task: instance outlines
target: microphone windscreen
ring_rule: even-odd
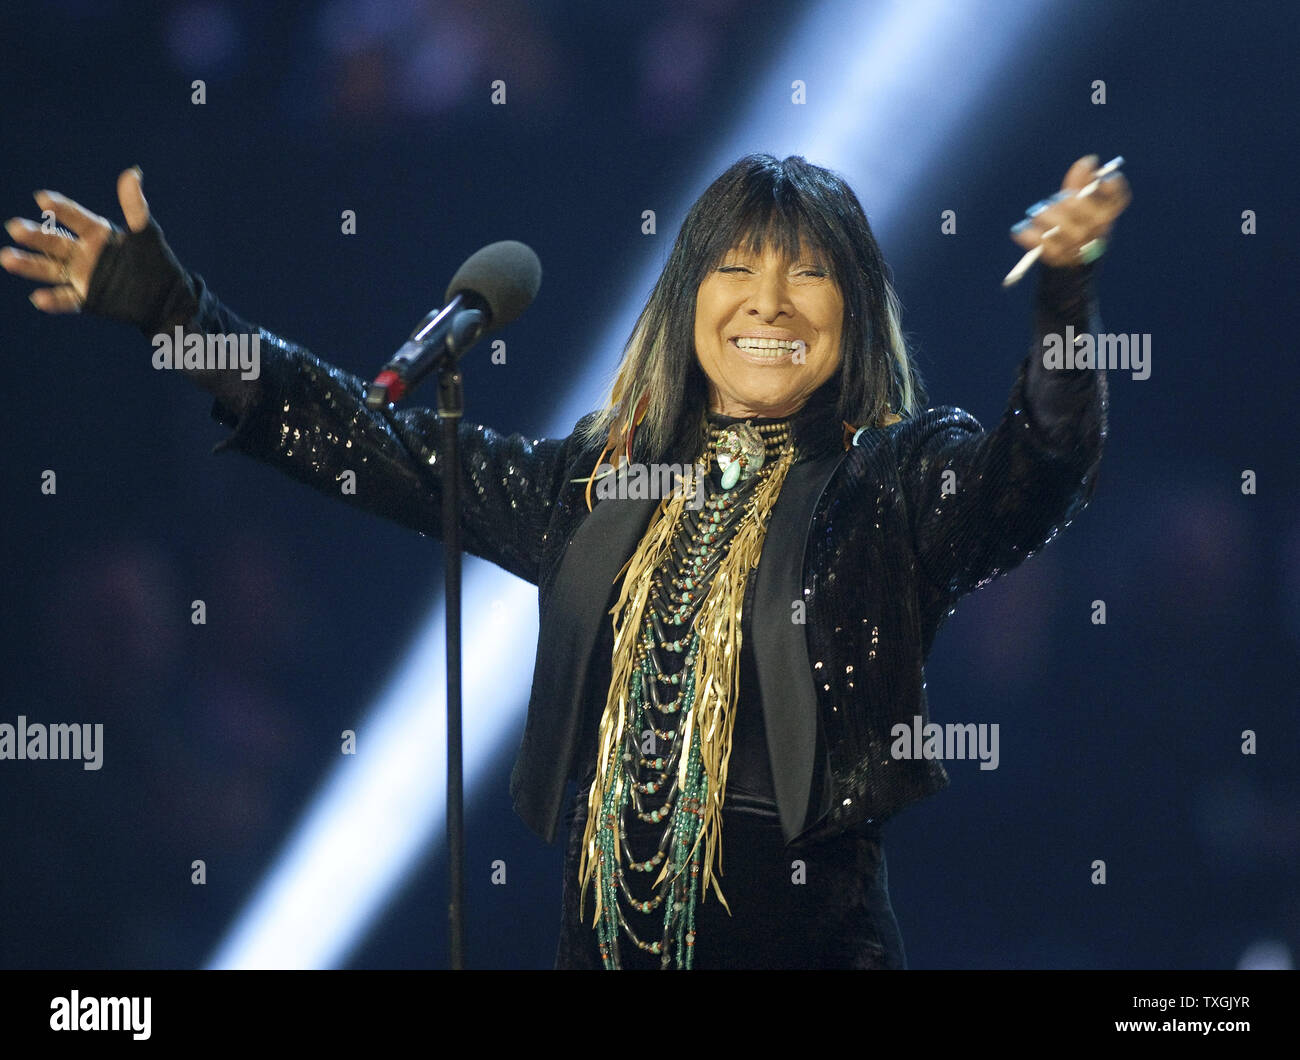
[[[485,246],[469,257],[456,273],[447,289],[444,301],[449,303],[457,293],[472,292],[486,300],[491,317],[489,326],[494,329],[512,322],[531,304],[539,289],[541,281],[541,266],[538,257],[530,247],[518,241],[506,240]]]

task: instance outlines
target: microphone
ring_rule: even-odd
[[[522,242],[506,240],[487,245],[470,256],[457,271],[447,289],[444,307],[430,312],[369,385],[364,403],[373,411],[404,398],[437,366],[444,356],[458,358],[487,332],[510,324],[531,304],[541,284],[541,264],[536,254]]]

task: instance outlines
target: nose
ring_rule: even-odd
[[[779,268],[764,268],[753,288],[747,312],[767,322],[775,321],[781,315],[792,316],[795,310],[789,296],[784,270]]]

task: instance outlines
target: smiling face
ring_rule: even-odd
[[[696,356],[709,382],[709,408],[724,415],[746,417],[782,417],[792,414],[839,368],[844,310],[843,294],[831,275],[829,262],[805,246],[797,260],[783,260],[770,245],[760,255],[738,247],[728,253],[698,287],[694,328]]]

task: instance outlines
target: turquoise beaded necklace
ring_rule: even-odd
[[[710,795],[707,773],[702,764],[699,726],[687,726],[695,701],[696,664],[701,648],[701,636],[693,626],[714,574],[750,511],[759,486],[791,439],[789,423],[760,424],[738,423],[713,429],[708,451],[710,467],[716,456],[721,490],[712,487],[701,511],[685,510],[670,551],[655,576],[638,639],[629,695],[631,718],[616,765],[618,779],[604,790],[596,832],[597,855],[603,870],[599,875],[603,899],[596,927],[601,958],[606,968],[621,968],[620,939],[625,937],[641,950],[660,957],[660,967],[693,968],[696,938],[696,912],[704,846],[700,839],[704,808]],[[626,821],[630,815],[647,824],[665,824],[657,847],[650,855],[630,849]],[[688,755],[683,784],[680,755]],[[682,748],[689,730],[691,746]]]

